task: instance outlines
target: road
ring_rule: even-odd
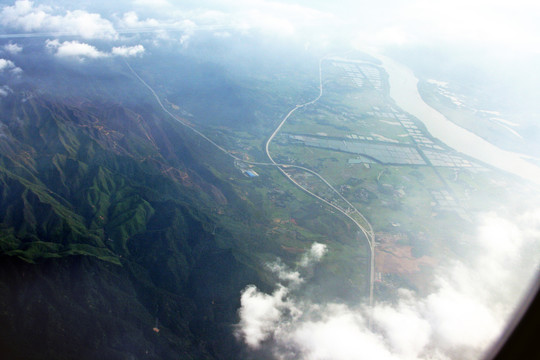
[[[278,164],[272,157],[269,148],[272,141],[292,114],[299,109],[316,103],[323,96],[322,67],[322,62],[325,58],[319,60],[319,95],[314,99],[301,105],[297,105],[285,116],[266,142],[265,149],[267,156],[273,165],[277,167],[283,175],[299,188],[322,202],[335,209],[351,220],[365,236],[370,248],[370,274],[369,297],[369,306],[373,305],[374,268],[375,244],[375,236],[372,226],[362,213],[355,207],[321,175],[310,169],[299,166],[283,164]],[[293,167],[301,169],[310,173],[316,176],[321,180],[349,206],[366,224],[362,225],[348,213],[344,210],[315,194],[301,185],[288,174],[283,167]]]
[[[291,164],[283,164],[275,162],[271,155],[269,148],[272,141],[292,114],[299,109],[316,103],[323,96],[322,67],[322,61],[326,58],[322,57],[319,61],[319,95],[314,99],[301,105],[297,105],[291,110],[290,110],[267,140],[265,147],[266,154],[270,161],[270,163],[248,161],[238,157],[209,138],[204,134],[191,125],[179,119],[164,106],[159,97],[152,87],[146,83],[130,65],[126,60],[125,63],[131,72],[152,94],[163,111],[180,124],[188,128],[211,144],[225,154],[235,160],[254,165],[265,166],[275,166],[286,178],[303,191],[336,210],[351,220],[365,237],[370,248],[370,273],[369,296],[369,305],[373,306],[374,269],[375,247],[375,236],[372,226],[362,213],[355,207],[336,189],[323,177],[315,171],[304,167]],[[352,213],[357,215],[365,224],[360,224],[358,220],[354,218],[345,210],[335,205],[304,187],[291,177],[283,168],[297,168],[310,173],[316,176],[322,181],[352,209]]]

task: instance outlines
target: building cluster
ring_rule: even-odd
[[[430,139],[426,136],[424,132],[420,130],[416,124],[406,115],[402,113],[396,112],[398,111],[394,112],[395,116],[402,125],[406,130],[408,134],[413,140],[417,145],[426,148],[436,149],[439,150],[443,150],[443,148],[436,144]]]
[[[251,178],[257,177],[260,175],[252,169],[251,170],[252,165],[249,165],[241,161],[237,160],[235,160],[234,165],[235,163],[235,167],[241,171],[244,176]]]
[[[435,151],[425,150],[424,149],[423,153],[429,160],[433,166],[448,167],[453,167],[457,168],[462,167],[473,167],[472,163],[468,160],[456,154]]]
[[[342,140],[330,138],[327,139],[303,135],[288,134],[290,140],[296,141],[308,146],[319,148],[345,152],[361,155],[365,155],[382,163],[393,164],[416,165],[425,165],[425,162],[417,150],[411,146],[398,146],[391,144],[386,144],[378,142],[363,142],[346,140]]]
[[[370,84],[378,91],[382,91],[382,84],[381,71],[375,66],[370,64],[364,63],[359,63],[345,62],[335,61],[331,64],[342,69],[345,71],[345,78],[349,79],[351,82],[360,88],[364,87],[366,84]]]

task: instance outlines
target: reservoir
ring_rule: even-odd
[[[436,110],[424,102],[417,89],[418,80],[410,69],[386,57],[377,54],[376,57],[383,62],[383,66],[389,76],[390,90],[390,95],[399,107],[417,118],[424,123],[429,133],[457,151],[497,168],[519,176],[540,185],[540,168],[524,160],[519,154],[503,150],[450,121]]]

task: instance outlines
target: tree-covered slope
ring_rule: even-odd
[[[51,99],[34,94],[25,98],[13,96],[2,101],[2,118],[0,150],[0,296],[1,348],[9,358],[42,359],[96,358],[119,359],[139,358],[172,359],[228,358],[239,351],[233,339],[231,328],[236,319],[240,291],[248,283],[262,283],[252,261],[236,243],[242,241],[223,228],[218,242],[213,231],[216,227],[212,209],[218,204],[228,207],[228,211],[244,221],[249,217],[249,203],[242,202],[231,188],[214,175],[198,158],[202,154],[193,154],[185,143],[193,140],[176,125],[159,119],[143,106],[131,110],[114,103]],[[204,155],[212,149],[198,149]]]

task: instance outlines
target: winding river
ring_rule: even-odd
[[[390,95],[399,107],[422,121],[431,135],[437,138],[452,148],[460,152],[492,166],[519,176],[540,185],[540,168],[524,160],[519,154],[503,150],[474,134],[450,121],[436,110],[424,102],[417,89],[418,80],[410,69],[384,56],[378,54],[373,56],[383,61],[383,66],[389,76],[390,90]]]

